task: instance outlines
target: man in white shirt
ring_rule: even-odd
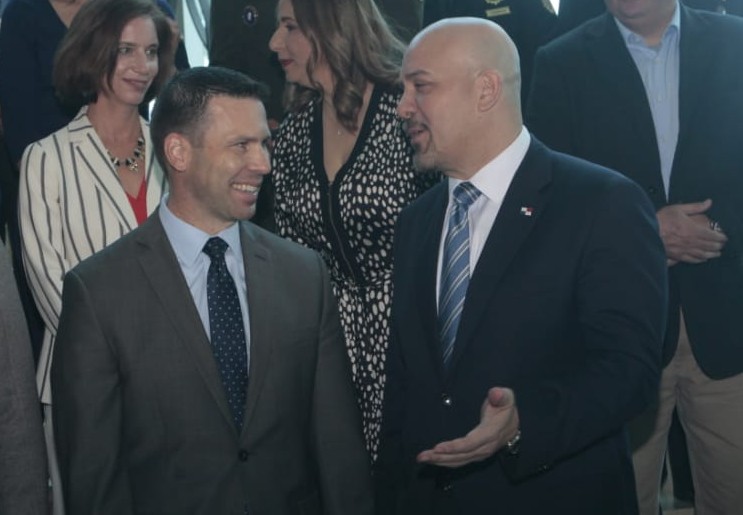
[[[654,206],[666,252],[669,278],[669,307],[663,352],[661,388],[646,412],[631,427],[637,488],[642,515],[658,514],[660,469],[664,460],[672,414],[676,407],[687,441],[694,484],[696,515],[739,513],[743,502],[743,367],[743,324],[739,323],[743,305],[743,172],[743,146],[738,135],[743,133],[743,74],[740,51],[743,46],[743,19],[693,10],[673,0],[606,0],[608,12],[540,50],[537,57],[527,122],[535,134],[555,149],[610,167],[639,183]]]

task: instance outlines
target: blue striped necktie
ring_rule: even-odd
[[[207,296],[211,342],[216,363],[219,370],[228,403],[238,432],[242,429],[247,383],[247,350],[243,318],[235,283],[227,268],[225,254],[229,244],[217,236],[208,240],[202,251],[210,257],[211,262],[207,275]]]
[[[442,257],[438,318],[444,365],[448,366],[452,355],[466,295],[470,277],[469,263],[470,259],[470,245],[468,215],[468,209],[481,193],[475,186],[468,182],[462,182],[453,190],[453,201],[450,208],[448,227]]]

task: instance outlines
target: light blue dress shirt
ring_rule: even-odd
[[[661,170],[666,196],[668,196],[671,172],[678,138],[679,126],[679,52],[680,30],[680,11],[677,3],[674,14],[662,37],[659,46],[648,46],[643,38],[626,27],[614,18],[641,76],[647,96],[654,124],[661,166]]]
[[[211,335],[210,331],[207,292],[207,275],[211,260],[203,251],[203,247],[212,236],[217,236],[223,239],[229,247],[225,254],[225,259],[228,270],[235,281],[242,313],[245,330],[248,361],[248,370],[250,359],[250,329],[244,261],[240,239],[239,225],[236,223],[216,235],[210,235],[176,217],[166,206],[169,195],[165,194],[161,201],[158,213],[166,234],[174,251],[207,335]]]

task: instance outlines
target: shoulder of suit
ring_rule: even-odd
[[[558,181],[562,181],[584,185],[588,188],[602,189],[636,185],[635,182],[619,172],[595,163],[570,155],[555,151],[550,149],[551,157],[553,165],[553,180]]]
[[[240,222],[241,230],[245,232],[250,239],[254,240],[257,244],[262,245],[265,249],[273,254],[279,254],[287,256],[293,256],[300,259],[316,259],[317,252],[302,245],[277,235],[249,221]]]
[[[60,148],[67,144],[70,140],[70,134],[69,125],[65,125],[65,126],[31,144],[41,146],[44,150],[48,151],[59,146]]]
[[[10,22],[14,23],[20,20],[27,20],[31,21],[35,19],[37,14],[38,8],[37,2],[30,0],[15,0],[8,3],[3,12],[3,18],[5,22]]]
[[[576,46],[583,45],[586,38],[595,38],[605,33],[607,29],[607,24],[614,21],[609,13],[603,13],[598,16],[589,20],[556,38],[542,47],[545,52],[575,52]]]
[[[160,225],[160,235],[150,219],[143,224],[117,239],[107,246],[78,263],[72,270],[78,275],[85,278],[99,278],[106,282],[112,283],[120,281],[125,282],[129,280],[128,274],[123,271],[134,262],[134,258],[142,252],[147,240],[154,238],[168,238]],[[157,216],[155,210],[150,217]]]
[[[420,213],[429,218],[431,214],[431,209],[434,209],[437,203],[448,200],[448,181],[445,176],[441,181],[434,185],[419,196],[402,209],[400,216],[412,216]]]
[[[686,19],[687,23],[700,23],[706,25],[705,29],[709,31],[709,35],[720,37],[719,30],[728,31],[743,37],[743,17],[732,15],[724,15],[714,12],[692,8],[686,6],[683,8],[682,19]],[[682,35],[683,33],[683,20],[682,22]]]

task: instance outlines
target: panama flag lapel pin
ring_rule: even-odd
[[[524,216],[531,217],[534,211],[532,207],[531,207],[524,206],[520,208],[520,214]]]

